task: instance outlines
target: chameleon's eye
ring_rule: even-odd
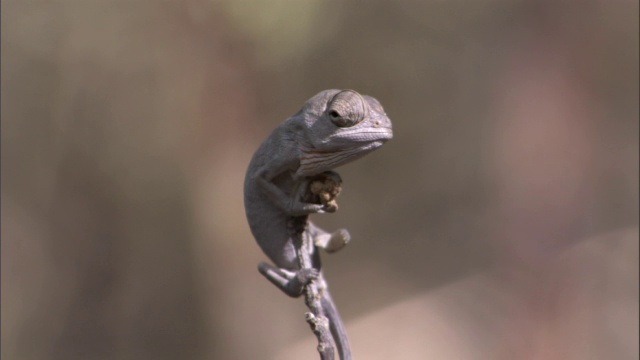
[[[335,95],[330,101],[327,109],[327,113],[332,123],[339,127],[350,127],[355,125],[362,121],[367,116],[368,106],[360,94],[352,90],[343,90]]]

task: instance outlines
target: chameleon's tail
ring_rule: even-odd
[[[326,317],[328,318],[330,330],[338,351],[341,360],[352,360],[351,352],[346,332],[340,316],[334,303],[329,293],[328,289],[324,288],[324,293],[321,299],[321,304]]]

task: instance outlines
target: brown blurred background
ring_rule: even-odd
[[[328,88],[351,88],[379,99],[394,123],[395,139],[376,152],[339,170],[345,183],[338,214],[314,217],[325,228],[348,227],[354,239],[342,253],[324,257],[325,271],[348,330],[356,359],[638,359],[638,61],[638,2],[630,0],[398,1],[296,1],[8,0],[2,2],[2,358],[10,360],[65,359],[316,359],[314,339],[304,320],[304,301],[287,298],[259,275],[255,265],[264,259],[247,228],[242,202],[242,181],[249,159],[262,140],[315,93]]]

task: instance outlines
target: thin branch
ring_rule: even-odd
[[[318,340],[318,351],[322,360],[333,360],[335,356],[334,343],[348,344],[342,339],[334,339],[331,334],[329,320],[324,312],[321,301],[324,294],[326,283],[319,284],[319,279],[315,279],[305,286],[305,302],[310,311],[305,314],[305,318]],[[342,188],[342,180],[337,172],[327,171],[309,178],[298,184],[299,188],[293,193],[302,201],[308,203],[322,204],[326,212],[335,212],[338,208],[336,200]],[[296,249],[300,269],[315,269],[320,275],[320,258],[318,250],[311,235],[307,230],[308,224],[308,216],[290,217],[289,225]]]
[[[318,340],[318,344],[317,349],[320,355],[321,360],[333,360],[335,356],[335,352],[329,327],[329,322],[323,311],[320,299],[321,294],[316,279],[305,286],[305,302],[310,311],[305,314],[305,318]],[[307,221],[307,216],[293,218],[295,233],[294,238],[300,266],[301,269],[314,269],[312,258],[313,254],[317,250],[310,235],[305,229]]]

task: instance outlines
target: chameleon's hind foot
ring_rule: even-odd
[[[286,294],[292,297],[297,297],[301,295],[305,286],[312,281],[318,278],[320,274],[319,270],[314,268],[304,269],[293,271],[278,268],[270,264],[262,262],[258,266],[259,272]]]
[[[340,229],[330,234],[325,234],[317,235],[315,239],[315,245],[323,249],[329,253],[333,253],[343,248],[350,242],[351,238],[349,232],[345,229]]]

